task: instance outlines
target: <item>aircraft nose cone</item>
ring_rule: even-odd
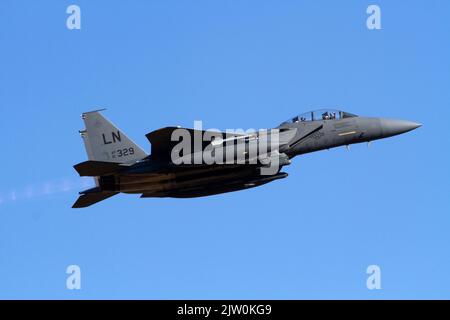
[[[381,126],[383,133],[384,136],[387,137],[404,133],[415,129],[421,126],[421,124],[410,121],[402,120],[385,119],[381,119]]]

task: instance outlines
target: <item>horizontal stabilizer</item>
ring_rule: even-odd
[[[112,162],[96,161],[89,160],[78,164],[73,167],[78,172],[80,176],[98,176],[111,174],[119,171],[125,166],[122,164]]]
[[[113,196],[117,194],[119,192],[94,192],[90,193],[82,194],[73,205],[72,208],[84,208]]]

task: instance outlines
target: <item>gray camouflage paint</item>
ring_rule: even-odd
[[[378,118],[361,117],[337,110],[312,112],[294,118],[275,128],[279,130],[279,151],[264,156],[255,164],[201,164],[175,165],[168,155],[173,146],[170,136],[176,128],[162,128],[146,135],[152,146],[152,154],[148,155],[122,132],[97,111],[84,113],[82,117],[87,128],[81,132],[89,160],[74,166],[81,176],[93,176],[96,182],[96,187],[80,192],[80,196],[73,206],[75,208],[87,207],[121,192],[126,193],[139,194],[143,197],[163,197],[188,198],[205,196],[235,191],[259,186],[269,182],[287,177],[286,173],[280,171],[282,167],[291,163],[291,159],[298,155],[332,148],[381,139],[404,133],[418,128],[420,124],[409,121]],[[271,175],[261,175],[262,169],[275,158],[276,157],[277,170]],[[224,134],[225,139],[231,137]]]

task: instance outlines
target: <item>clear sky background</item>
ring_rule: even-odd
[[[450,298],[450,151],[450,35],[450,1],[127,1],[31,1],[1,0],[0,5],[0,129],[1,133],[0,200],[0,298],[175,298],[179,299],[242,298],[292,299],[303,298]],[[167,125],[193,126],[193,120],[202,120],[206,128],[270,128],[299,113],[323,107],[338,108],[357,114],[410,120],[422,123],[423,127],[403,135],[375,142],[369,148],[364,144],[299,156],[285,170],[290,177],[254,189],[198,199],[141,199],[132,195],[120,195],[83,210],[70,209],[79,192],[92,182],[79,179],[72,166],[87,159],[78,130],[83,128],[81,112],[104,107],[109,109],[103,113],[147,151],[151,148],[144,134]],[[373,2],[382,8],[382,31],[366,29],[366,7]],[[82,290],[66,290],[66,267],[73,264],[81,266]],[[81,30],[66,29],[66,7],[74,3],[81,7]],[[382,290],[368,290],[366,268],[373,264],[380,266]]]

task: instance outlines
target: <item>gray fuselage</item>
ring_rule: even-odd
[[[348,118],[311,121],[287,123],[282,124],[279,128],[293,128],[297,129],[296,136],[292,139],[292,143],[285,153],[292,157],[303,154],[341,146],[365,142],[386,138],[412,130],[420,125],[408,121],[366,117],[350,117]],[[305,132],[310,134],[305,137]]]

